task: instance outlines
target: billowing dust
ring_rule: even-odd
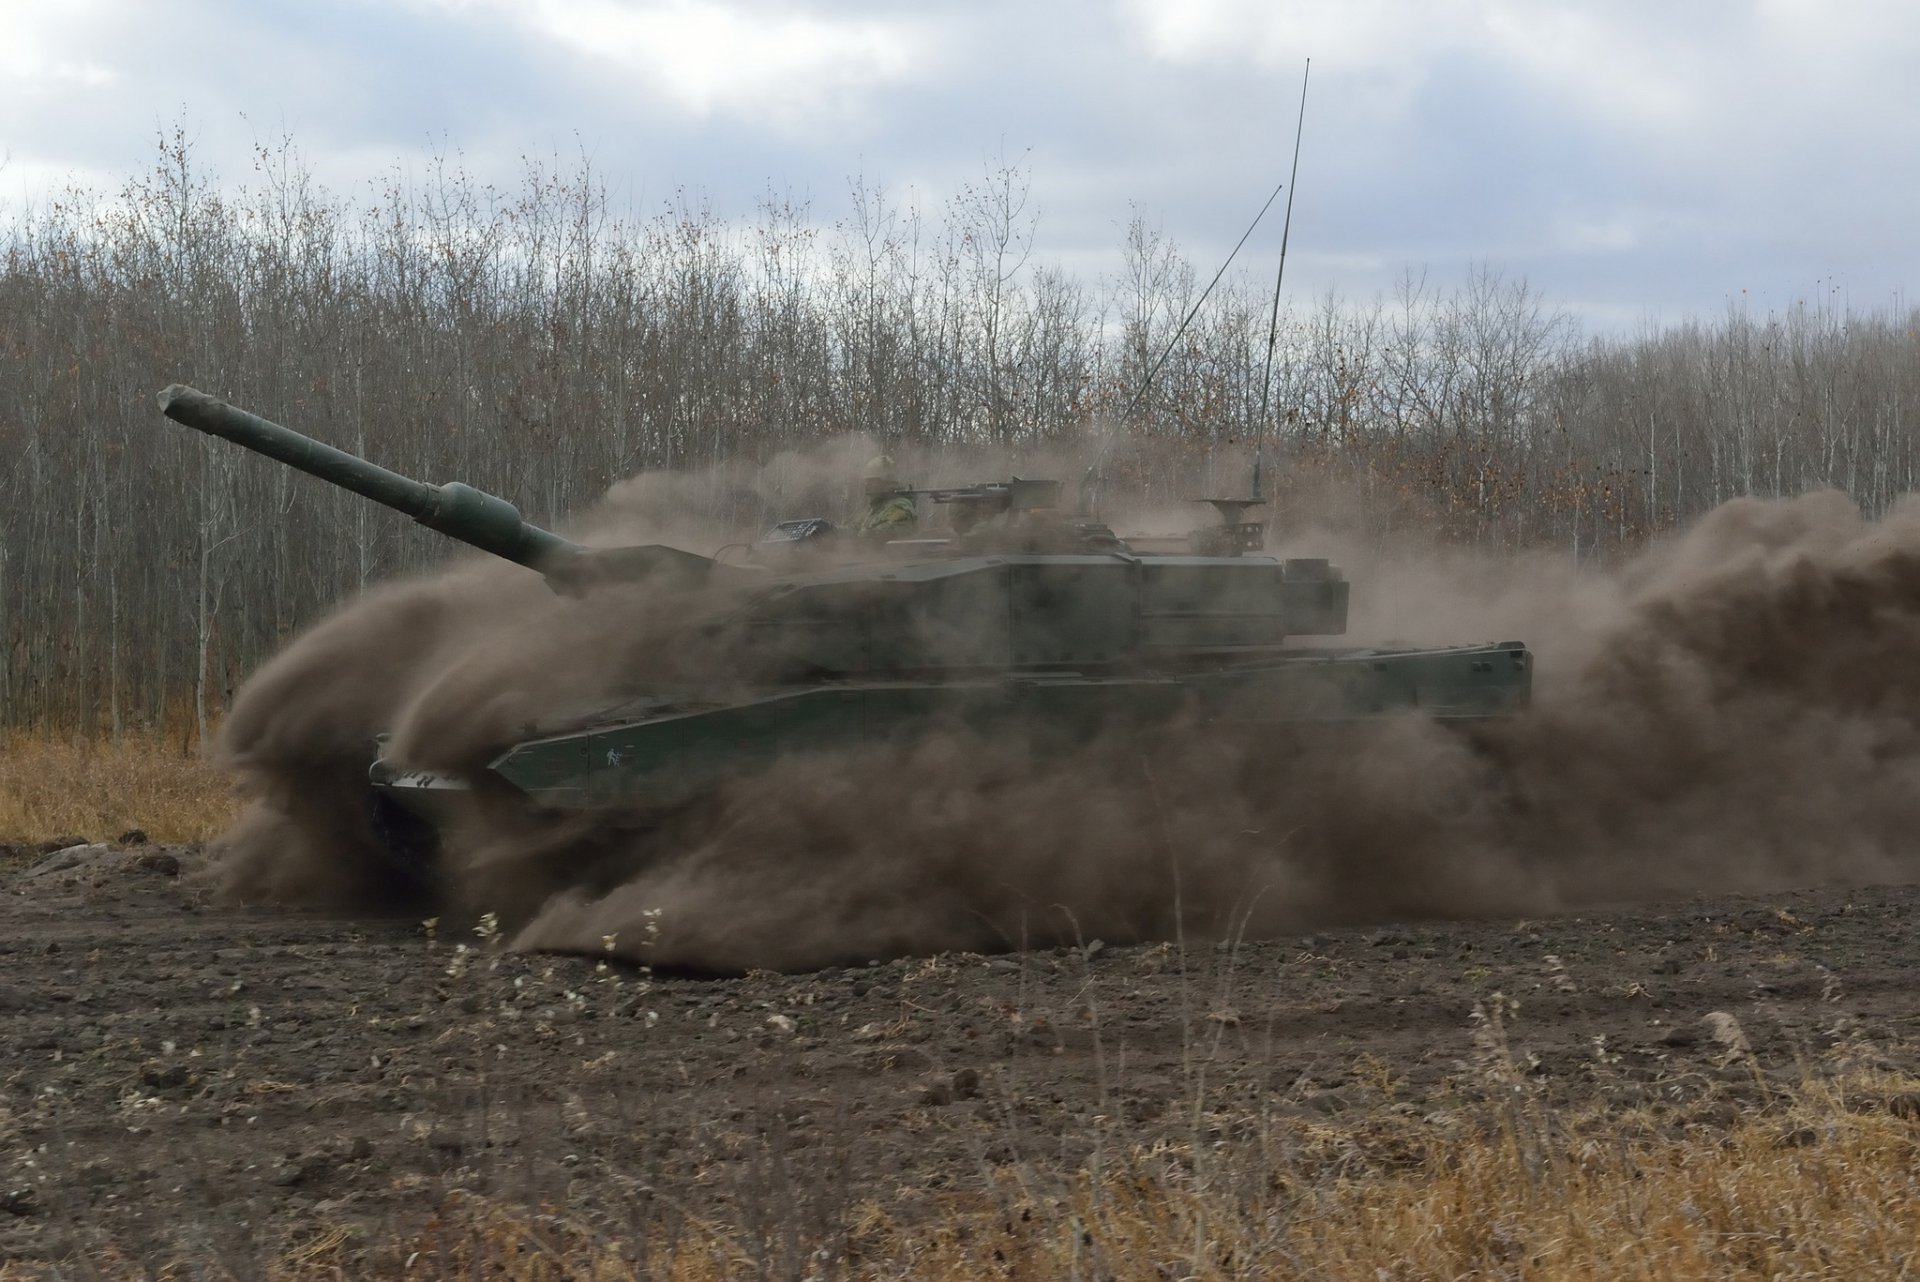
[[[1071,941],[1271,934],[1374,919],[1535,914],[1640,898],[1837,882],[1911,881],[1920,864],[1920,499],[1869,522],[1840,494],[1822,492],[1789,501],[1737,500],[1613,570],[1574,569],[1563,555],[1501,556],[1354,539],[1331,508],[1320,532],[1289,528],[1286,552],[1335,556],[1356,583],[1352,641],[1430,644],[1521,638],[1536,652],[1535,708],[1523,718],[1464,734],[1415,719],[1250,735],[1190,724],[1065,749],[1012,732],[987,739],[935,728],[915,740],[823,749],[732,780],[672,810],[541,821],[500,805],[447,833],[426,899],[395,874],[369,819],[365,776],[375,734],[388,733],[393,756],[424,769],[473,770],[537,716],[591,703],[619,684],[751,682],[740,655],[688,637],[700,618],[722,618],[734,597],[632,588],[569,600],[520,567],[481,562],[367,593],[298,640],[245,686],[225,727],[225,752],[254,801],[220,849],[224,888],[232,898],[460,914],[496,913],[519,947],[594,952],[699,969],[796,968],[947,949],[996,950]],[[665,540],[708,553],[741,531],[671,518],[697,486],[712,511],[713,477],[643,477],[616,490],[579,532],[597,545]],[[844,504],[850,451],[728,474],[740,522]]]

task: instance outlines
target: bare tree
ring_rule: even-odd
[[[768,459],[857,429],[896,442],[1009,458],[1106,427],[1166,357],[1112,451],[1106,492],[1169,497],[1239,483],[1252,440],[1280,443],[1294,487],[1346,480],[1367,496],[1371,530],[1416,521],[1448,538],[1610,557],[1732,495],[1837,486],[1877,513],[1915,486],[1920,313],[1848,311],[1827,297],[1765,316],[1738,304],[1720,318],[1585,340],[1523,280],[1483,267],[1451,287],[1410,272],[1390,300],[1319,299],[1282,309],[1271,420],[1258,422],[1270,294],[1250,277],[1228,278],[1168,348],[1195,295],[1193,266],[1138,209],[1120,231],[1121,272],[1088,284],[1031,257],[1035,224],[1027,163],[1000,161],[945,204],[919,196],[900,205],[856,178],[842,220],[822,227],[805,201],[769,194],[753,224],[730,221],[687,192],[649,213],[616,210],[590,160],[529,164],[516,191],[495,191],[443,153],[416,180],[392,171],[351,200],[320,189],[287,139],[261,145],[250,184],[228,189],[201,172],[183,130],[159,136],[154,166],[107,195],[72,189],[6,214],[0,257],[0,699],[0,723],[100,728],[163,722],[203,734],[237,678],[346,594],[449,555],[434,537],[280,467],[156,425],[151,393],[171,381],[192,381],[401,471],[480,484],[548,520],[582,507],[632,471]],[[712,484],[705,514],[744,527],[764,520],[788,496]]]

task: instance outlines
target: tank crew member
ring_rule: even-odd
[[[910,537],[917,527],[917,513],[912,494],[902,493],[891,456],[882,454],[870,460],[863,469],[862,480],[868,508],[854,527],[859,536],[883,540]]]

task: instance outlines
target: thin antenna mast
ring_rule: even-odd
[[[1269,334],[1262,380],[1262,393],[1257,423],[1256,450],[1256,490],[1258,486],[1259,461],[1266,435],[1266,422],[1269,405],[1272,364],[1277,340],[1277,323],[1290,227],[1291,215],[1304,123],[1304,115],[1311,64],[1310,56],[1304,67],[1296,130],[1295,147],[1287,186],[1288,196],[1283,223],[1283,231],[1271,311]]]
[[[1180,339],[1206,300],[1282,190],[1283,184],[1276,186],[1224,262],[1193,305],[1120,413],[1120,421],[1126,421],[1144,398],[1159,370],[1175,349]],[[1091,513],[1089,495],[1094,488],[1116,433],[1109,432],[1096,455],[1084,473],[1080,485],[1080,506],[1083,513]]]
[[[1265,366],[1263,371],[1260,428],[1262,439],[1269,396],[1272,360],[1277,338],[1277,319],[1280,285],[1284,277],[1284,267],[1293,200],[1293,184],[1297,171],[1303,130],[1307,80],[1304,72],[1291,173],[1286,183],[1276,186],[1206,288],[1195,302],[1118,416],[1122,422],[1128,419],[1144,398],[1160,368],[1170,356],[1195,316],[1284,187],[1288,194]],[[1116,433],[1110,431],[1083,475],[1079,487],[1079,505],[1083,513],[1092,513],[1092,498]],[[1256,445],[1256,490],[1258,486],[1259,449]],[[1310,73],[1311,58],[1306,64]]]
[[[1144,397],[1158,371],[1175,349],[1180,339],[1204,303],[1279,194],[1281,187],[1277,185],[1240,239],[1191,308],[1162,352],[1122,411],[1122,418],[1128,418]],[[1289,208],[1291,204],[1291,193],[1289,192]]]

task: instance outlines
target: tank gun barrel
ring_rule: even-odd
[[[519,511],[506,500],[458,482],[436,485],[414,480],[177,383],[158,394],[159,407],[166,416],[186,426],[229,441],[403,513],[428,528],[558,580],[586,552],[580,545],[523,520]]]

